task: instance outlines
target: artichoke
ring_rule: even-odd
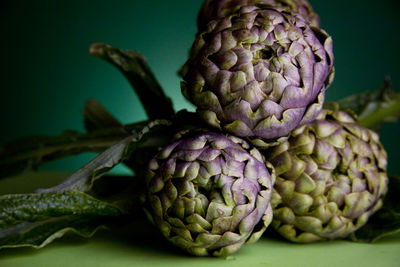
[[[246,142],[236,137],[210,132],[203,132],[192,135],[185,135],[163,149],[150,161],[146,180],[147,188],[147,213],[150,219],[161,231],[164,236],[172,243],[193,255],[203,256],[207,255],[224,256],[237,251],[243,244],[256,241],[261,235],[272,220],[272,210],[270,202],[272,191],[272,184],[274,177],[273,166],[266,167],[259,151],[249,147]]]
[[[252,6],[246,6],[225,17],[209,22],[206,29],[198,34],[191,50],[191,55],[182,70],[183,81],[181,87],[183,95],[196,106],[199,113],[208,124],[240,137],[249,137],[259,147],[267,146],[270,141],[287,135],[296,127],[313,120],[321,110],[326,90],[333,78],[333,65],[332,38],[325,32],[317,28],[311,28],[301,15],[282,12],[275,8]]]
[[[342,238],[347,236],[366,223],[370,215],[380,208],[385,194],[387,190],[388,178],[386,173],[387,155],[380,142],[376,133],[368,129],[359,126],[351,116],[341,111],[324,110],[315,121],[294,130],[288,140],[275,147],[265,150],[266,160],[269,160],[276,170],[276,180],[273,191],[272,202],[274,217],[272,225],[282,236],[294,242],[306,243],[320,240]]]
[[[309,25],[320,28],[320,22],[318,14],[314,12],[310,4],[307,0],[205,0],[202,5],[200,10],[198,16],[197,24],[199,29],[204,29],[209,21],[219,18],[225,17],[231,13],[235,12],[244,6],[255,5],[262,5],[281,8],[281,9],[291,13],[297,13],[301,15],[306,20]]]

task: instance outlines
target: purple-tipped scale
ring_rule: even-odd
[[[204,29],[209,21],[216,19],[225,17],[231,13],[238,11],[241,7],[245,6],[254,5],[262,5],[279,8],[283,11],[283,10],[290,13],[296,13],[302,16],[306,21],[310,25],[316,27],[320,27],[320,23],[318,14],[314,12],[313,8],[307,0],[205,0],[203,3],[198,15],[198,19],[197,23],[199,29]]]
[[[149,205],[147,212],[150,218],[168,240],[190,254],[202,256],[210,255],[217,256],[223,256],[236,252],[243,244],[256,241],[261,235],[272,220],[272,212],[270,201],[274,176],[273,168],[267,163],[267,168],[259,151],[251,147],[244,141],[236,137],[223,135],[218,133],[207,132],[183,137],[161,150],[149,164],[147,180],[147,201]]]
[[[287,135],[296,127],[313,120],[321,110],[326,90],[333,78],[333,64],[332,39],[323,30],[309,26],[302,16],[296,13],[291,14],[276,8],[255,5],[243,7],[225,17],[210,21],[205,30],[199,33],[192,47],[190,57],[182,70],[183,81],[181,85],[183,95],[196,106],[199,113],[207,123],[237,136],[251,138],[258,147],[268,147],[268,141]]]

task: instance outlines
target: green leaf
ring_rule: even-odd
[[[334,103],[326,103],[324,107],[334,107],[354,115],[357,119],[358,124],[376,131],[379,132],[381,127],[384,122],[392,122],[397,121],[400,114],[400,94],[392,90],[390,80],[387,79],[382,87],[373,92],[367,91],[359,94],[351,95]]]
[[[165,126],[170,126],[171,122],[167,120],[158,120],[151,122],[138,133],[125,138],[110,147],[93,159],[83,167],[79,169],[65,180],[65,181],[54,187],[46,189],[40,189],[36,192],[52,192],[66,190],[76,190],[84,192],[90,190],[94,182],[118,164],[130,158],[133,153],[140,147],[144,148],[149,147],[157,147],[160,145],[165,145],[169,141],[171,137],[165,133]],[[149,138],[150,135],[154,138]]]
[[[65,131],[61,136],[34,136],[14,141],[5,145],[0,148],[0,178],[15,174],[21,171],[35,169],[40,165],[53,160],[86,152],[101,152],[108,148],[122,139],[130,135],[134,132],[143,128],[143,122],[136,125],[132,125],[131,128],[126,127],[122,128],[118,127],[101,129],[96,130],[89,133],[82,133],[74,131]]]
[[[103,59],[115,66],[125,76],[132,86],[137,94],[150,120],[167,118],[168,119],[172,117],[174,113],[172,102],[165,94],[162,88],[159,84],[143,56],[139,52],[130,50],[124,51],[102,43],[94,43],[90,48],[90,54]]]
[[[22,171],[35,169],[40,165],[61,158],[75,155],[86,152],[102,152],[109,148],[120,141],[132,135],[141,136],[140,142],[136,142],[135,149],[139,149],[141,153],[135,153],[128,159],[124,163],[136,172],[142,167],[148,156],[143,157],[143,155],[151,155],[158,147],[166,145],[169,142],[176,131],[192,128],[205,128],[205,126],[195,113],[183,110],[175,114],[173,118],[172,124],[164,120],[157,120],[153,122],[145,121],[125,125],[122,127],[113,127],[93,129],[87,133],[82,133],[74,131],[66,131],[60,136],[36,136],[14,141],[0,148],[0,178],[16,174]],[[159,124],[160,128],[148,129]],[[104,122],[100,117],[100,124]]]
[[[60,237],[70,231],[86,237],[92,236],[96,231],[112,221],[116,217],[124,214],[125,212],[117,206],[98,200],[82,192],[74,191],[64,191],[62,192],[54,192],[35,194],[16,194],[0,196],[0,248],[29,246],[39,248],[46,245],[55,239]]]
[[[94,129],[88,133],[82,133],[74,131],[65,131],[61,136],[35,136],[13,141],[0,148],[0,178],[16,174],[19,172],[35,169],[39,166],[48,162],[62,158],[79,154],[86,152],[102,152],[123,139],[133,134],[137,135],[150,123],[147,121],[124,125],[123,127],[113,127]]]
[[[395,177],[391,175],[389,185],[389,190],[387,195],[384,201],[383,207],[373,215],[370,218],[366,225],[359,229],[359,230],[352,234],[351,238],[353,241],[364,242],[374,242],[384,237],[400,232],[400,203],[398,199],[398,196],[400,192],[400,178]]]
[[[102,105],[95,99],[91,99],[87,101],[86,100],[83,112],[85,129],[89,132],[99,129],[106,128],[119,128],[124,129],[123,124],[117,119]]]

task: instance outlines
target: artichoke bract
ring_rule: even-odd
[[[218,256],[225,256],[238,250],[243,244],[257,241],[272,220],[272,210],[270,201],[274,176],[273,167],[264,164],[262,156],[258,150],[250,147],[245,141],[233,136],[227,136],[217,133],[205,132],[183,137],[161,150],[150,162],[147,179],[147,192],[148,207],[147,213],[150,219],[161,231],[166,238],[177,246],[193,255],[205,256],[209,255]]]
[[[318,14],[314,12],[313,8],[307,0],[205,0],[202,5],[197,18],[197,24],[199,29],[204,29],[209,21],[216,19],[225,17],[231,13],[235,12],[244,6],[255,5],[264,5],[268,6],[282,8],[280,9],[292,13],[297,13],[301,15],[306,21],[310,25],[316,27],[320,27],[320,22]]]
[[[196,106],[198,112],[208,124],[240,137],[248,137],[256,142],[259,147],[267,146],[270,140],[288,135],[294,128],[313,120],[321,111],[326,89],[333,80],[333,62],[332,39],[325,31],[310,27],[300,15],[281,12],[276,8],[245,6],[226,17],[209,22],[206,29],[198,34],[191,50],[191,54],[182,71],[183,81],[181,87],[183,95]]]
[[[291,241],[304,243],[327,239],[344,238],[365,224],[370,216],[382,206],[383,198],[387,190],[388,179],[386,171],[387,155],[375,132],[358,125],[350,115],[341,111],[324,110],[315,121],[294,130],[288,140],[279,145],[264,152],[266,158],[274,165],[276,172],[276,180],[271,201],[273,207],[274,217],[272,225],[282,236]]]

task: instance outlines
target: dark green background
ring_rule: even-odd
[[[3,1],[0,5],[0,72],[1,90],[0,105],[1,119],[0,144],[23,136],[41,134],[58,135],[65,129],[83,130],[81,111],[85,101],[90,98],[96,98],[124,123],[145,119],[145,114],[129,85],[118,71],[106,63],[87,54],[90,44],[94,42],[104,42],[120,48],[138,50],[146,57],[156,76],[168,95],[173,99],[175,109],[195,109],[180,95],[179,80],[176,72],[185,61],[196,31],[196,15],[202,1],[198,0],[84,1]],[[394,88],[400,90],[400,54],[399,50],[400,34],[399,4],[394,0],[368,1],[351,0],[347,1],[331,0],[320,1],[312,0],[313,7],[320,15],[323,28],[332,35],[334,42],[336,77],[326,96],[331,101],[350,94],[378,88],[386,76],[391,76]],[[389,154],[389,170],[400,175],[400,144],[399,139],[400,123],[385,125],[382,140]],[[75,170],[94,155],[84,155],[48,164],[44,169]]]

